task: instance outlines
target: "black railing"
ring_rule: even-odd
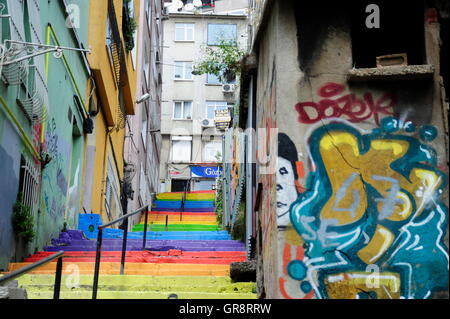
[[[62,270],[62,261],[64,250],[54,254],[41,260],[30,265],[28,265],[20,269],[13,272],[0,277],[0,286],[12,280],[33,270],[57,259],[54,289],[54,294],[53,299],[59,299],[60,295],[61,280]]]
[[[97,299],[98,282],[100,269],[101,255],[101,251],[103,236],[103,229],[104,229],[117,223],[124,220],[124,225],[125,227],[123,236],[122,251],[120,271],[121,276],[123,273],[124,275],[126,251],[128,228],[128,218],[137,214],[145,210],[145,220],[144,229],[142,250],[145,250],[146,242],[147,229],[148,215],[149,206],[147,205],[133,212],[123,216],[119,218],[104,225],[98,226],[98,231],[96,251],[95,264],[94,274],[93,291],[92,299]]]

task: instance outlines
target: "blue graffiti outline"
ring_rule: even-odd
[[[309,138],[310,151],[316,170],[309,173],[306,183],[306,189],[290,207],[290,220],[295,229],[305,240],[305,260],[309,269],[308,279],[313,282],[312,271],[319,268],[318,282],[323,283],[325,278],[329,275],[347,271],[364,270],[368,266],[355,254],[366,245],[364,233],[372,238],[378,223],[394,233],[395,239],[391,246],[375,263],[384,271],[400,273],[401,282],[405,283],[409,281],[409,285],[401,285],[400,294],[409,298],[428,298],[433,290],[448,289],[448,253],[445,257],[445,245],[443,240],[448,221],[448,209],[442,202],[435,202],[435,207],[425,207],[418,218],[413,212],[409,218],[403,221],[378,220],[379,213],[376,205],[370,205],[375,199],[381,197],[377,190],[361,178],[367,197],[367,209],[362,218],[351,224],[327,228],[331,232],[337,232],[345,234],[335,240],[337,248],[324,247],[317,237],[313,240],[307,240],[306,232],[310,234],[311,229],[317,233],[320,227],[320,221],[318,216],[331,196],[331,185],[328,174],[320,155],[320,140],[332,131],[347,132],[351,134],[356,138],[360,157],[370,151],[370,145],[373,140],[381,140],[406,141],[409,145],[407,152],[400,158],[394,161],[389,165],[392,170],[398,173],[411,183],[410,172],[415,168],[419,168],[434,172],[441,180],[441,184],[436,191],[440,194],[447,185],[447,180],[444,173],[435,168],[437,161],[436,151],[432,148],[419,142],[415,137],[395,134],[399,129],[386,129],[391,122],[387,119],[383,119],[382,129],[374,129],[371,133],[363,134],[357,129],[342,122],[332,122],[316,129]],[[434,228],[438,230],[439,234],[434,242],[434,251],[438,248],[444,254],[435,254],[424,261],[426,265],[419,268],[415,271],[405,272],[404,265],[399,265],[404,261],[410,259],[418,264],[419,258],[411,258],[410,255],[421,256],[426,249],[422,246],[422,250],[402,250],[408,243],[412,236],[408,236],[410,229],[427,220],[425,231],[416,230],[416,235],[420,234],[430,242],[430,237],[437,232],[429,231]],[[315,291],[318,297],[328,297],[324,285],[319,284]],[[306,228],[300,220],[300,216],[315,218]],[[412,196],[405,189],[400,190],[409,197],[414,213],[417,208]],[[421,287],[414,286],[415,293],[412,293],[411,283],[413,279],[419,282],[427,282]],[[439,276],[430,276],[430,269],[433,269],[433,273],[439,271]],[[311,266],[314,259],[324,263]],[[441,266],[446,261],[446,272]],[[427,221],[431,214],[433,218]]]

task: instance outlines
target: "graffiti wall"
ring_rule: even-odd
[[[319,298],[428,298],[434,289],[445,289],[448,285],[448,253],[443,241],[447,227],[448,209],[442,201],[441,195],[447,184],[447,176],[437,168],[436,150],[426,144],[435,138],[438,132],[434,126],[427,125],[417,128],[410,122],[402,123],[394,117],[384,117],[381,126],[366,134],[345,122],[333,122],[315,129],[308,140],[311,159],[315,169],[309,174],[306,189],[291,206],[290,217],[292,224],[302,240],[304,250],[299,259],[292,260],[286,265],[289,276],[299,282],[303,293],[313,292]]]
[[[258,181],[262,186],[259,218],[263,277],[260,285],[268,298],[305,299],[425,299],[448,293],[449,258],[448,249],[448,170],[442,109],[441,91],[436,91],[435,78],[402,80],[388,79],[349,81],[348,72],[353,66],[348,46],[351,39],[348,26],[342,20],[321,32],[321,39],[307,50],[314,53],[307,72],[302,72],[302,48],[297,48],[296,35],[300,30],[295,25],[294,7],[288,2],[277,1],[267,23],[267,31],[259,43],[257,98],[257,129],[277,128],[277,133],[258,140],[258,150],[279,146],[276,153],[266,152],[276,159],[276,172],[262,174],[260,163]],[[273,53],[273,47],[284,47],[283,53]],[[278,37],[279,33],[292,36]]]

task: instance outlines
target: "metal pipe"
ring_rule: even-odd
[[[144,234],[143,235],[143,243],[142,250],[145,250],[146,242],[147,230],[148,224],[147,226],[148,222],[148,213],[149,215],[148,205],[145,213]]]
[[[60,297],[61,282],[62,270],[63,263],[62,262],[62,257],[59,257],[57,261],[56,271],[54,289],[54,295],[53,299],[59,299]]]
[[[168,229],[168,215],[166,215],[165,228],[166,232]]]
[[[102,242],[102,234],[103,230],[99,225],[99,230],[97,240],[96,254],[95,265],[94,273],[93,292],[92,299],[96,299],[97,297],[98,281],[99,277],[100,265],[101,252]]]
[[[13,272],[0,277],[0,286],[4,284],[9,281],[13,280],[18,277],[22,275],[54,260],[59,257],[61,257],[64,253],[64,251],[61,251],[57,253],[32,264],[24,267]]]
[[[127,218],[124,222],[124,228],[125,226],[123,237],[122,249],[121,264],[120,271],[120,275],[123,275],[124,273],[125,266],[126,250],[127,241],[128,227],[128,220]]]
[[[141,212],[147,208],[149,206],[144,206],[133,212],[123,216],[107,224],[99,226],[98,228],[101,229],[108,227],[118,222],[128,218],[136,214]]]

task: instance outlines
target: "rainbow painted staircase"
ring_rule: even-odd
[[[214,190],[186,193],[186,201],[182,203],[183,193],[159,193],[148,218],[147,250],[141,251],[144,225],[144,215],[140,224],[134,225],[133,232],[128,233],[125,274],[119,276],[122,241],[122,231],[118,229],[105,229],[104,234],[97,299],[166,299],[171,294],[176,294],[179,299],[256,299],[255,283],[249,282],[232,283],[229,275],[230,263],[246,260],[245,244],[231,239],[229,234],[217,225],[214,209]],[[8,271],[13,271],[46,257],[57,251],[64,250],[64,264],[60,298],[77,298],[88,299],[92,297],[92,288],[95,257],[97,226],[102,223],[98,215],[84,214],[80,216],[79,230],[70,230],[60,234],[60,238],[52,240],[52,245],[26,259],[23,263],[11,263]],[[56,261],[42,267],[30,274],[22,276],[18,284],[27,289],[28,297],[37,299],[52,298]],[[184,211],[180,210],[184,203]]]

